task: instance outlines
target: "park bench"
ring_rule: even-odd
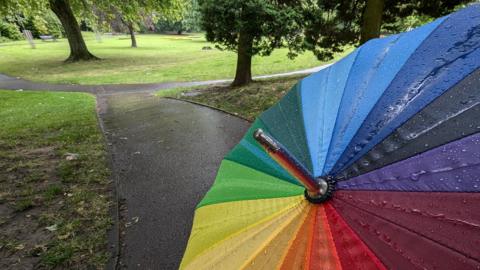
[[[57,41],[55,37],[51,35],[41,35],[39,36],[42,41]]]

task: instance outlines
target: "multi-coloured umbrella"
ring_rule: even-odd
[[[473,5],[465,9],[408,32],[370,41],[333,65],[300,81],[280,102],[262,114],[254,123],[243,139],[222,161],[215,183],[196,209],[193,227],[181,267],[187,269],[416,269],[480,269],[480,122],[480,5]]]

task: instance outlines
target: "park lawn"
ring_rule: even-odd
[[[236,64],[236,53],[217,50],[213,44],[206,42],[203,34],[179,35],[169,35],[147,34],[137,36],[138,48],[130,48],[130,40],[126,35],[104,37],[101,43],[97,42],[92,33],[84,32],[86,43],[91,52],[103,60],[74,63],[67,63],[61,62],[68,57],[69,50],[67,41],[62,39],[57,42],[46,42],[36,41],[37,49],[31,49],[25,41],[20,41],[0,44],[0,73],[6,74],[31,80],[56,83],[95,84],[146,83],[176,81],[192,81],[233,78]],[[268,57],[253,57],[253,74],[258,75],[278,73],[308,68],[325,64],[317,60],[311,52],[306,52],[291,60],[287,57],[287,49],[277,49]],[[210,47],[212,50],[202,50],[203,47]]]
[[[107,167],[106,152],[103,136],[97,122],[94,96],[82,93],[42,92],[19,92],[0,90],[0,249],[0,269],[62,268],[67,269],[102,269],[109,257],[107,251],[107,232],[112,222],[109,213],[112,198],[111,191],[110,173]]]
[[[156,96],[165,97],[172,97],[202,104],[220,109],[242,117],[252,121],[261,113],[273,105],[282,97],[301,79],[307,75],[298,75],[296,76],[282,77],[255,81],[246,86],[240,87],[232,87],[228,85],[205,86],[186,88],[176,88],[158,91]]]

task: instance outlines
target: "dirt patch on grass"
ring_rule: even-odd
[[[0,159],[0,202],[0,215],[2,219],[0,225],[0,256],[2,260],[0,268],[5,269],[31,269],[38,268],[41,260],[40,256],[47,248],[47,244],[55,237],[54,233],[45,229],[45,222],[42,218],[44,214],[55,213],[61,207],[60,203],[62,199],[58,194],[53,194],[50,189],[55,185],[61,188],[60,180],[55,173],[55,169],[58,165],[59,159],[55,152],[55,148],[51,146],[38,148],[26,149],[22,147],[18,148],[2,149],[2,155]]]

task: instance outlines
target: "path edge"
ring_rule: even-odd
[[[232,116],[243,120],[251,124],[252,123],[255,121],[239,115],[225,110],[203,103],[179,98],[171,97],[160,97],[162,98],[174,100],[181,101],[204,107],[218,111]]]
[[[113,171],[113,160],[114,160],[112,147],[109,143],[109,140],[103,119],[101,115],[106,113],[107,108],[106,99],[103,98],[97,95],[92,94],[95,98],[96,105],[95,105],[97,124],[100,129],[105,145],[107,164],[110,171],[110,178],[111,182],[110,184],[112,192],[112,201],[113,205],[109,208],[110,216],[113,218],[112,223],[113,223],[107,233],[107,249],[110,255],[104,269],[118,269],[119,259],[121,254],[120,245],[120,199],[118,193],[118,182]]]

